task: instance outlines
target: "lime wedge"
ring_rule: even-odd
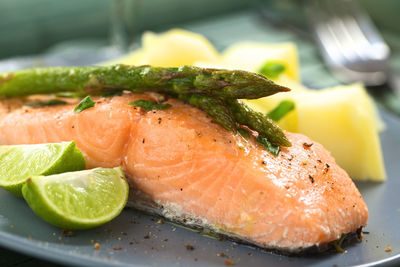
[[[54,225],[65,229],[74,230],[81,230],[95,227],[105,223],[116,217],[122,210],[126,204],[128,196],[129,188],[124,175],[120,167],[114,168],[100,168],[59,174],[48,176],[34,176],[28,179],[22,190],[23,195],[27,203],[36,214],[44,220]]]
[[[27,145],[22,145],[0,146],[0,186],[9,191],[17,195],[22,197],[21,189],[27,178],[33,175],[50,175],[69,171],[73,171],[85,169],[85,160],[81,152],[76,147],[74,141],[68,142],[43,144]]]

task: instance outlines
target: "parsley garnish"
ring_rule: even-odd
[[[258,70],[258,74],[259,73],[267,77],[267,78],[274,79],[278,78],[285,70],[286,68],[284,64],[278,62],[272,61],[268,61]]]
[[[107,91],[101,94],[99,95],[103,97],[108,97],[121,96],[123,94],[123,90],[115,90],[111,91]]]
[[[92,96],[86,96],[86,97],[82,99],[78,105],[74,108],[74,112],[77,113],[79,113],[91,107],[94,107],[96,102],[90,97]]]
[[[161,110],[166,109],[171,107],[171,105],[169,104],[156,104],[148,100],[146,100],[140,99],[142,100],[138,100],[131,102],[128,103],[129,105],[136,106],[148,111],[151,110]]]
[[[260,136],[258,136],[256,140],[260,143],[272,154],[276,156],[279,154],[280,148],[279,146],[274,145],[270,142],[269,142],[267,138]]]
[[[345,251],[341,246],[343,242],[346,237],[346,234],[342,233],[341,237],[337,240],[333,241],[333,245],[337,252],[342,253],[346,252]]]
[[[36,107],[49,106],[65,104],[68,103],[62,100],[56,99],[50,99],[52,100],[42,101],[37,101],[26,103],[23,105],[27,106]]]
[[[250,138],[250,133],[246,130],[242,128],[238,128],[238,132],[243,136],[247,138]]]
[[[287,114],[295,108],[295,103],[291,100],[283,100],[272,110],[266,115],[274,121],[277,122],[280,120]]]

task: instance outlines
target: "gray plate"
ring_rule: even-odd
[[[99,266],[150,265],[155,266],[178,265],[188,266],[197,265],[223,265],[225,260],[230,259],[237,265],[248,266],[302,266],[306,265],[321,266],[375,265],[384,264],[400,264],[400,232],[398,228],[400,221],[400,120],[382,111],[382,115],[387,125],[387,130],[381,135],[386,167],[388,172],[388,181],[382,184],[370,183],[359,183],[358,186],[369,208],[370,216],[368,227],[363,231],[368,231],[361,243],[352,244],[346,247],[347,253],[341,254],[333,252],[307,257],[292,257],[282,256],[226,241],[218,241],[168,223],[157,224],[157,218],[141,214],[131,209],[126,209],[118,218],[107,224],[94,230],[77,232],[71,237],[62,236],[60,229],[51,226],[36,217],[22,199],[18,199],[9,193],[0,189],[0,245],[29,255],[59,263],[75,265]],[[102,250],[95,250],[92,242],[98,242],[101,246]],[[387,245],[392,247],[392,252],[384,252]],[[187,245],[193,246],[194,250],[187,249]]]

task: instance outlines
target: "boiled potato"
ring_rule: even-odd
[[[165,67],[178,67],[184,65],[193,65],[197,61],[216,61],[219,56],[216,50],[210,42],[202,35],[183,30],[175,29],[162,34],[157,34],[150,32],[144,33],[142,39],[143,48],[146,55],[147,64]]]
[[[139,49],[132,52],[128,55],[122,58],[107,62],[107,64],[112,64],[119,63],[123,64],[140,65],[148,64],[149,65],[165,67],[178,67],[184,65],[194,65],[195,61],[215,62],[219,60],[219,56],[218,53],[211,43],[203,36],[192,32],[179,29],[173,29],[164,33],[158,34],[151,32],[145,32],[142,37],[142,47]]]
[[[246,102],[253,108],[262,112],[267,112],[272,109],[282,100],[290,99],[295,102],[296,108],[292,111],[278,123],[282,128],[292,132],[299,132],[322,144],[332,153],[338,164],[346,170],[353,179],[358,180],[384,181],[386,176],[379,138],[379,132],[382,128],[383,123],[379,120],[374,103],[360,84],[348,85],[318,91],[310,90],[293,90],[292,92],[279,94],[269,97],[253,100]]]
[[[251,42],[244,42],[235,44],[226,49],[222,54],[222,60],[225,64],[233,66],[238,69],[246,70],[248,71],[257,72],[264,63],[268,61],[273,61],[282,63],[286,68],[285,74],[293,80],[295,81],[299,81],[299,69],[298,56],[296,46],[292,43],[267,44]]]

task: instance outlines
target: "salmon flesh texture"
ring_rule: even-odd
[[[76,103],[44,107],[28,107],[19,99],[2,100],[0,106],[0,145],[45,143],[75,140],[78,148],[82,151],[87,161],[87,168],[122,166],[129,181],[135,191],[131,203],[135,207],[159,214],[171,220],[178,221],[192,227],[201,227],[264,248],[296,253],[311,247],[318,247],[338,239],[344,234],[355,232],[367,224],[368,211],[360,193],[346,172],[336,164],[330,153],[319,144],[300,134],[285,133],[293,145],[282,149],[278,156],[274,156],[252,139],[247,139],[238,134],[225,130],[202,111],[175,99],[166,100],[173,107],[163,110],[144,111],[127,103],[140,99],[154,100],[159,95],[151,94],[129,94],[109,98],[96,98],[96,106],[79,113],[72,112]]]

